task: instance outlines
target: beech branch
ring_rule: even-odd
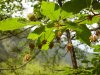
[[[0,40],[1,40],[12,37],[12,36],[16,36],[24,32],[33,27],[34,26],[32,26],[28,28],[23,30],[24,31],[21,31],[13,35],[6,36],[2,38],[0,38]]]

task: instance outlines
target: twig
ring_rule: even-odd
[[[14,35],[15,36],[19,35],[20,34],[33,27],[34,26],[32,26],[28,28],[23,30],[24,31],[21,31]],[[12,35],[11,35],[1,38],[0,39],[1,40],[12,37]]]

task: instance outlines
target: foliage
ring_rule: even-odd
[[[25,29],[24,27],[28,25],[30,26],[30,29],[36,26],[37,27],[33,30],[34,31],[30,30],[28,36],[27,34],[27,38],[35,42],[33,43],[31,43],[30,49],[29,49],[31,54],[32,53],[31,50],[33,50],[33,48],[37,50],[37,49],[42,50],[46,50],[50,49],[54,46],[55,42],[61,45],[61,37],[62,35],[66,36],[67,40],[66,42],[68,42],[66,45],[70,42],[71,45],[72,41],[73,40],[77,40],[77,39],[82,43],[86,44],[89,46],[91,46],[92,42],[97,42],[98,40],[100,33],[99,31],[97,36],[97,33],[95,33],[95,38],[94,35],[92,37],[91,31],[95,31],[97,29],[100,29],[100,27],[99,26],[95,29],[90,29],[89,26],[92,27],[92,24],[97,23],[100,21],[100,2],[96,0],[77,0],[63,1],[62,5],[60,2],[59,4],[59,0],[55,2],[51,2],[43,0],[39,0],[37,4],[35,5],[34,6],[34,11],[33,13],[28,15],[28,20],[23,18],[8,18],[9,12],[10,14],[10,15],[16,11],[17,8],[17,11],[21,10],[22,8],[21,0],[16,0],[18,3],[18,5],[14,4],[14,0],[1,0],[0,3],[0,17],[4,17],[2,18],[0,18],[0,31],[3,32],[11,31],[19,29]],[[92,67],[88,67],[84,68],[85,67],[75,69],[69,68],[64,68],[64,72],[58,72],[60,73],[55,72],[55,67],[59,68],[58,66],[54,66],[51,68],[50,66],[52,65],[48,66],[52,69],[48,69],[47,68],[45,72],[43,67],[39,66],[39,64],[33,65],[33,63],[29,64],[24,68],[21,68],[23,69],[17,71],[14,70],[13,74],[10,72],[8,73],[12,75],[17,73],[20,74],[24,75],[24,71],[26,75],[30,74],[34,74],[38,75],[42,74],[47,75],[63,75],[67,74],[70,75],[75,74],[84,75],[100,74],[99,71],[100,64],[97,62],[100,62],[99,59],[100,58],[98,54],[95,58],[93,58],[91,62],[87,60],[85,60],[81,63],[88,63],[88,62],[92,63]],[[99,52],[100,47],[99,47],[100,45],[98,45],[94,46],[94,52]],[[70,48],[70,53],[75,51],[71,50],[74,48],[73,44]],[[9,68],[12,68],[12,65],[5,65],[3,62],[3,65]],[[71,33],[75,33],[75,35],[71,35]],[[10,11],[13,9],[15,9],[14,11]],[[36,68],[34,71],[34,67]],[[22,72],[20,71],[25,70]],[[62,1],[60,0],[60,1],[61,3]],[[7,14],[6,15],[6,16],[3,15]],[[71,20],[74,19],[73,21]],[[67,34],[62,34],[65,33]],[[76,53],[71,53],[74,54]],[[52,72],[51,71],[53,68]],[[11,64],[13,64],[12,62]],[[63,67],[59,67],[61,68]],[[94,40],[96,41],[93,41]],[[73,61],[73,58],[72,59]],[[97,63],[99,64],[96,64]]]
[[[16,12],[21,11],[23,10],[22,1],[23,0],[15,0],[17,1],[13,0],[1,0],[0,3],[0,21],[7,18],[11,17],[12,14]]]
[[[58,5],[52,2],[45,2],[45,1],[42,1],[42,3],[41,3],[41,10],[39,11],[38,9],[37,11],[34,11],[36,13],[36,12],[40,12],[42,15],[46,16],[49,19],[51,20],[51,22],[53,22],[54,25],[51,25],[52,23],[51,24],[48,22],[43,26],[43,24],[41,23],[41,26],[39,26],[39,28],[36,28],[36,30],[29,34],[28,39],[32,39],[32,40],[40,40],[40,38],[43,38],[43,39],[41,39],[41,40],[44,40],[44,39],[47,41],[47,39],[43,38],[43,35],[46,35],[44,36],[45,37],[45,36],[48,36],[48,34],[45,34],[47,30],[52,30],[52,32],[50,34],[54,34],[56,31],[63,31],[62,33],[64,32],[63,30],[66,30],[67,29],[75,30],[76,34],[76,38],[79,39],[82,42],[87,44],[90,45],[90,40],[89,40],[89,37],[91,35],[90,30],[87,28],[86,24],[89,24],[87,23],[89,19],[90,21],[94,21],[92,23],[95,23],[95,19],[94,20],[92,19],[92,16],[94,17],[98,17],[94,14],[94,15],[90,15],[91,16],[91,19],[88,14],[86,14],[87,16],[85,16],[83,15],[85,17],[87,17],[87,18],[85,18],[85,21],[87,21],[87,22],[82,21],[81,23],[79,21],[81,21],[80,16],[79,16],[79,19],[76,20],[75,22],[72,22],[70,20],[67,21],[68,18],[73,15],[78,13],[79,15],[82,15],[80,14],[81,10],[86,9],[86,10],[91,12],[91,8],[90,7],[92,5],[92,3],[94,1],[90,0],[90,1],[87,1],[87,0],[82,0],[82,1],[78,0],[75,1],[76,0],[69,1],[64,3],[62,7],[59,7]],[[5,21],[1,21],[1,25],[0,26],[1,29],[0,30],[2,30],[2,31],[7,31],[7,30],[14,30],[14,29],[22,28],[23,26],[27,25],[28,23],[24,22],[22,24],[17,24],[15,20],[12,19],[11,21],[8,20],[7,21],[5,20]],[[62,15],[63,12],[68,14],[69,13],[70,14],[68,18],[66,17],[66,20],[65,21],[63,21],[64,18],[62,18],[60,19],[60,17],[66,16],[64,14]],[[48,46],[47,44],[50,44],[50,42],[55,38],[52,39],[51,41],[49,41],[49,43],[47,42],[47,44],[45,45],[45,47]],[[10,24],[11,26],[8,26],[12,28],[8,28],[7,25],[5,23]],[[49,26],[53,27],[53,29],[52,28],[47,28],[48,23],[49,23]],[[99,18],[96,18],[96,22],[98,22],[99,21]],[[44,30],[41,30],[41,32],[39,31],[39,29],[42,29],[45,28]],[[41,44],[41,41],[39,42],[37,41],[38,44]],[[47,50],[49,47],[46,48],[46,49],[42,48],[42,49]],[[39,7],[35,6],[36,8],[39,8]],[[53,37],[56,37],[56,35],[54,35]],[[79,3],[83,3],[81,5]],[[53,30],[55,30],[55,32],[53,32]],[[69,8],[72,8],[72,9],[69,9]],[[75,16],[73,16],[73,19]],[[67,5],[68,7],[65,6]],[[67,4],[69,4],[68,6]],[[46,6],[48,6],[48,8]],[[37,23],[35,23],[36,25]],[[14,25],[15,23],[16,25]],[[34,38],[33,36],[35,36]],[[62,23],[61,23],[62,20]],[[73,13],[71,14],[71,13]],[[55,21],[57,21],[55,22]],[[29,23],[29,24],[31,24]],[[35,32],[35,34],[34,33]],[[39,33],[37,34],[37,33]],[[88,8],[88,9],[87,9]],[[78,16],[77,17],[78,17]],[[45,20],[45,19],[44,19]],[[5,21],[6,21],[6,22]],[[12,24],[11,23],[12,23]],[[14,23],[14,24],[13,23]],[[34,24],[34,23],[33,24]],[[13,26],[14,25],[14,26]],[[18,26],[17,26],[18,25]],[[64,26],[63,25],[64,25]],[[15,26],[15,27],[14,26]],[[42,28],[41,28],[42,27]],[[45,32],[45,33],[44,33]],[[49,38],[50,39],[50,38]]]
[[[14,18],[9,18],[0,22],[0,30],[3,31],[13,30],[17,29],[22,28],[27,25],[32,24],[33,25],[40,24],[40,22],[31,22],[24,19]]]
[[[40,74],[45,75],[71,75],[75,74],[80,75],[92,75],[97,74],[98,75],[100,73],[99,69],[100,70],[99,66],[100,68],[100,62],[99,64],[100,58],[100,54],[99,56],[96,54],[92,55],[95,56],[91,61],[92,65],[88,67],[86,66],[87,67],[82,66],[84,67],[79,67],[78,69],[74,69],[67,65],[63,63],[62,63],[58,65],[57,64],[53,65],[51,63],[51,66],[48,62],[47,64],[45,63],[39,63],[37,60],[37,62],[34,60],[25,66],[20,69],[14,70],[5,71],[7,70],[4,71],[1,71],[1,74],[0,75],[5,75],[9,74],[10,75],[14,75],[18,74],[25,75],[29,74],[32,75],[32,74],[37,75],[42,75]],[[2,63],[1,62],[0,67],[7,67],[12,68],[18,65],[19,62],[20,64],[22,60],[18,60],[17,58],[18,62],[15,63],[14,61],[16,61],[16,58],[15,60],[11,59],[7,59],[9,60],[5,62],[7,63],[3,62]]]
[[[95,45],[94,48],[94,52],[100,52],[100,45]]]
[[[59,18],[60,13],[60,9],[58,5],[54,3],[46,2],[43,1],[41,6],[41,10],[42,14],[48,17],[52,20],[58,20]],[[49,7],[46,7],[47,6]]]

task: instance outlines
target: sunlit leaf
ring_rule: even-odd
[[[41,35],[34,33],[30,33],[27,38],[30,39],[35,40]]]
[[[43,15],[48,17],[52,20],[58,20],[60,15],[60,9],[58,5],[52,2],[47,2],[43,1],[41,7],[41,11]]]
[[[47,43],[48,44],[44,44],[41,49],[42,50],[48,50],[49,48],[49,44]]]
[[[48,31],[47,29],[45,33],[45,37],[49,43],[50,42],[54,39],[55,34],[52,29],[48,29]]]
[[[22,28],[27,25],[37,25],[41,23],[39,22],[31,22],[23,20],[19,18],[10,18],[0,21],[0,30],[3,31],[13,30],[17,29]]]
[[[43,26],[38,27],[40,28],[36,28],[33,32],[29,34],[27,38],[30,39],[35,40],[39,38],[45,30],[45,27]]]

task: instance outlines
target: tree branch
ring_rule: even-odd
[[[73,45],[72,46],[72,48],[70,50],[71,57],[73,68],[76,69],[78,68],[77,64],[76,57]],[[68,30],[66,30],[68,42],[68,44],[72,44],[71,38],[70,33],[70,31]]]
[[[21,31],[14,35],[4,36],[6,37],[0,38],[0,40],[1,40],[12,37],[12,36],[16,36],[20,34],[33,27],[34,26],[32,26],[28,28],[23,30],[24,31]]]

